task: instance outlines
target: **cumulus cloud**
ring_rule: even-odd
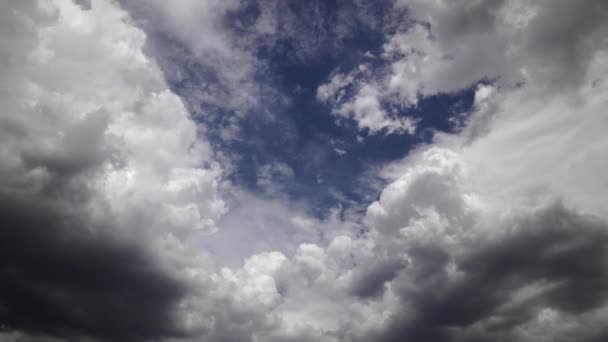
[[[461,134],[436,136],[433,146],[425,147],[385,170],[391,181],[378,200],[369,206],[365,221],[371,231],[366,235],[367,249],[359,249],[361,259],[336,272],[331,270],[332,261],[321,252],[317,253],[326,266],[313,275],[316,282],[326,273],[333,276],[332,290],[324,290],[329,301],[348,307],[345,319],[324,320],[315,324],[328,340],[353,341],[399,341],[408,339],[442,341],[502,341],[566,340],[597,341],[606,336],[606,330],[596,323],[606,318],[605,270],[606,232],[606,189],[601,172],[605,167],[604,136],[598,127],[607,127],[601,107],[605,105],[606,47],[603,42],[587,46],[571,69],[562,58],[550,59],[528,41],[541,33],[534,31],[557,29],[538,13],[516,23],[524,39],[505,37],[504,44],[515,44],[518,57],[503,65],[485,66],[496,61],[482,53],[497,51],[478,37],[487,35],[496,41],[504,31],[492,28],[511,19],[507,13],[536,10],[522,4],[517,9],[499,2],[476,2],[461,9],[437,2],[431,5],[408,3],[414,17],[422,9],[429,11],[418,19],[430,24],[407,29],[404,36],[391,36],[385,50],[400,49],[415,56],[398,61],[415,72],[410,77],[394,78],[395,90],[391,90],[391,77],[379,81],[362,68],[349,74],[335,74],[328,84],[319,87],[317,97],[340,104],[356,99],[357,92],[368,80],[386,85],[383,97],[393,92],[411,104],[421,96],[461,89],[483,79],[495,81],[477,86],[472,114]],[[457,55],[435,61],[416,51],[426,49],[439,56],[454,45],[482,54],[479,61]],[[587,11],[603,11],[601,5],[583,10],[578,20],[594,22],[585,29],[592,35],[606,30],[604,23],[586,17]],[[570,40],[555,44],[555,55],[567,54],[587,38],[570,34]],[[565,2],[553,6],[542,4],[544,12],[564,11]],[[332,291],[340,292],[348,288],[352,297],[343,301]],[[448,76],[464,68],[472,68],[476,73],[464,72],[463,78]],[[322,292],[312,283],[300,282],[317,294]],[[314,317],[322,310],[305,309]],[[303,301],[299,309],[310,307],[312,303]],[[559,326],[568,318],[573,324]],[[403,44],[396,41],[397,37],[407,39]],[[428,73],[421,80],[414,75]],[[314,318],[299,318],[314,323]]]
[[[534,329],[536,317],[548,309],[565,315],[586,313],[601,314],[594,311],[605,306],[606,296],[603,285],[606,281],[605,267],[606,223],[577,215],[557,205],[543,209],[507,227],[508,233],[499,233],[500,237],[493,237],[475,248],[469,247],[460,252],[436,246],[426,246],[413,248],[412,265],[393,284],[393,289],[398,295],[402,304],[400,311],[388,321],[384,329],[372,334],[377,340],[430,339],[439,341],[482,340],[536,340]],[[602,328],[596,328],[581,335],[592,335],[602,333]],[[551,334],[557,331],[541,332],[541,336]]]
[[[361,75],[361,70],[369,67],[373,63],[363,63],[354,71],[338,73],[318,89],[319,98],[332,104],[335,113],[354,119],[361,129],[369,128],[371,133],[378,133],[384,127],[387,132],[404,131],[402,123],[393,119],[395,110],[388,105],[373,111],[354,110],[364,97],[367,103],[391,103],[401,109],[416,106],[421,98],[463,90],[482,81],[492,81],[503,86],[513,86],[522,82],[535,83],[548,91],[557,91],[561,88],[580,85],[596,52],[606,48],[605,34],[608,28],[605,22],[607,10],[604,2],[599,1],[586,4],[575,4],[567,1],[530,3],[526,1],[467,1],[463,4],[455,4],[448,1],[411,1],[403,0],[396,5],[407,10],[407,19],[401,27],[387,36],[382,50],[378,57],[384,66],[382,71]],[[566,13],[578,13],[566,22],[556,23],[555,18],[566,16]],[[380,126],[371,126],[368,122],[385,123]],[[377,89],[371,94],[369,88]]]
[[[0,33],[2,37],[1,58],[3,62],[0,100],[2,104],[0,161],[2,260],[1,264],[2,292],[0,299],[2,327],[37,334],[58,335],[70,339],[88,335],[113,340],[139,340],[184,334],[174,314],[175,305],[186,293],[186,285],[171,271],[165,269],[167,260],[162,261],[150,255],[150,250],[166,245],[168,237],[192,231],[206,233],[216,230],[216,222],[226,209],[217,192],[221,169],[211,160],[211,153],[178,97],[169,91],[156,64],[142,53],[145,35],[129,23],[129,17],[112,2],[93,1],[90,7],[60,0],[56,1],[21,1],[3,5]]]

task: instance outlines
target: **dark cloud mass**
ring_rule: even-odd
[[[80,217],[53,208],[53,204],[47,205],[37,203],[36,199],[8,197],[3,195],[0,202],[0,323],[4,329],[15,329],[35,334],[61,336],[69,340],[84,335],[111,341],[140,341],[161,336],[180,335],[180,331],[171,316],[172,308],[186,291],[184,285],[171,277],[150,259],[142,249],[92,231]]]
[[[385,285],[385,283],[394,279],[402,268],[406,267],[406,262],[402,260],[377,260],[369,264],[361,265],[354,276],[351,290],[354,295],[361,298],[373,297],[383,294]]]
[[[137,220],[145,206],[137,207],[137,199],[129,198],[130,210],[137,212],[134,219],[122,219],[107,201],[109,193],[103,190],[115,175],[137,164],[135,148],[128,143],[125,122],[119,123],[121,115],[129,109],[138,110],[139,118],[150,113],[151,105],[128,94],[126,102],[116,97],[126,89],[143,88],[136,74],[151,76],[145,81],[152,91],[145,96],[146,100],[159,96],[154,90],[154,72],[145,71],[145,62],[131,75],[124,73],[116,77],[116,65],[136,65],[137,61],[117,62],[108,57],[107,50],[96,38],[114,34],[107,27],[86,39],[85,51],[98,49],[95,53],[83,52],[69,45],[83,37],[69,28],[70,12],[91,23],[86,11],[107,9],[105,20],[113,20],[119,30],[125,25],[109,3],[82,1],[75,4],[70,1],[44,4],[36,1],[20,1],[2,4],[0,59],[5,67],[1,70],[0,155],[0,331],[0,341],[57,339],[67,341],[146,341],[185,335],[183,324],[176,319],[175,308],[189,291],[185,282],[164,266],[162,261],[152,253],[154,236],[134,239],[135,231],[152,231],[152,224],[163,219]],[[76,70],[83,65],[94,70],[107,68],[89,78],[100,88],[92,89],[84,86]],[[120,38],[127,44],[134,36],[127,29]],[[176,119],[180,112],[178,108],[164,107]],[[103,99],[103,89],[110,89],[112,100]],[[171,128],[163,124],[163,132],[170,132]],[[35,54],[49,52],[45,58]],[[120,189],[129,188],[123,182]]]
[[[403,304],[404,312],[394,318],[387,331],[372,339],[382,341],[427,340],[442,341],[529,341],[517,334],[517,329],[534,319],[542,309],[551,309],[568,314],[577,315],[603,307],[608,297],[608,224],[595,218],[578,215],[559,205],[554,205],[516,223],[498,239],[485,243],[456,258],[456,264],[462,274],[454,280],[446,273],[445,267],[449,260],[445,257],[443,263],[426,263],[425,258],[420,259],[421,264],[409,270],[394,282]],[[588,330],[581,326],[573,340],[583,341],[605,332],[603,327]],[[526,289],[530,292],[529,296],[518,298],[518,290],[521,296]]]

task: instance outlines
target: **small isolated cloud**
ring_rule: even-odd
[[[288,165],[284,163],[280,162],[277,162],[269,164],[265,164],[258,168],[257,173],[256,185],[267,190],[271,192],[275,190],[274,187],[280,182],[286,182],[294,176],[294,170]]]
[[[335,147],[337,148],[334,148],[334,152],[339,155],[341,156],[347,154],[347,151],[343,149],[339,148]]]

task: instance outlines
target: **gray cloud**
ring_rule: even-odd
[[[441,258],[434,262],[429,262],[428,254],[445,254],[441,251],[423,250],[415,251],[413,255],[418,264],[405,272],[393,282],[404,308],[402,313],[393,318],[387,329],[370,338],[380,341],[422,340],[447,341],[494,341],[498,340],[531,341],[536,339],[518,335],[518,328],[534,320],[542,309],[549,308],[568,314],[579,315],[604,307],[608,294],[608,224],[595,218],[578,215],[558,205],[554,205],[530,217],[524,218],[513,227],[500,228],[511,231],[500,238],[469,250],[464,255],[456,257],[455,263],[462,276],[452,280],[445,270],[450,258]],[[595,327],[595,331],[582,331],[575,341],[606,332],[600,327]],[[518,298],[526,289],[530,291],[530,295]]]
[[[115,341],[141,341],[162,336],[178,336],[184,333],[171,315],[174,306],[186,293],[187,287],[164,270],[142,249],[123,241],[92,232],[86,221],[70,212],[56,209],[56,205],[40,203],[38,198],[17,198],[3,194],[0,201],[0,317],[3,328],[57,336],[70,339],[86,336]]]
[[[175,236],[198,228],[215,230],[215,221],[226,209],[217,194],[219,168],[211,165],[204,141],[198,141],[197,127],[190,119],[180,100],[168,90],[156,65],[142,54],[144,34],[128,24],[128,17],[112,2],[20,1],[1,5],[0,59],[5,67],[0,71],[0,102],[3,109],[0,116],[0,327],[2,340],[68,340],[145,341],[190,335],[179,306],[193,292],[188,277],[183,275],[178,250],[182,246]]]
[[[352,281],[351,290],[354,295],[363,299],[382,295],[385,289],[385,283],[393,280],[406,265],[406,261],[397,259],[391,260],[376,260],[358,267]]]
[[[415,107],[420,99],[464,90],[480,82],[490,81],[507,88],[516,87],[524,83],[531,84],[541,96],[561,91],[570,91],[584,84],[592,60],[608,47],[605,37],[608,30],[605,19],[608,13],[605,1],[576,2],[564,1],[510,1],[494,0],[462,2],[403,0],[397,2],[396,10],[405,9],[409,16],[395,32],[386,35],[383,50],[379,56],[383,63],[363,63],[349,71],[340,70],[331,75],[327,83],[317,88],[320,98],[332,105],[334,116],[353,118],[362,130],[369,129],[371,133],[405,133],[402,122],[394,119],[396,112],[386,105],[382,109],[378,104],[383,103],[405,108]],[[360,78],[361,71],[372,67],[374,71]]]

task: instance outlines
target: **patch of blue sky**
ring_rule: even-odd
[[[453,117],[471,111],[475,86],[455,94],[442,94],[421,99],[414,107],[398,109],[397,115],[417,118],[417,131],[413,134],[370,134],[358,130],[355,122],[345,119],[337,121],[329,106],[319,103],[316,98],[316,89],[336,70],[347,71],[364,61],[380,72],[385,67],[381,61],[370,59],[368,52],[375,54],[381,51],[386,25],[345,24],[351,32],[346,33],[323,29],[338,27],[339,11],[349,9],[340,1],[323,2],[321,11],[314,11],[314,3],[293,1],[286,4],[287,8],[301,15],[291,16],[302,22],[292,24],[296,29],[269,42],[262,39],[252,42],[255,56],[264,67],[256,72],[254,80],[275,90],[283,96],[267,96],[260,99],[261,106],[252,107],[236,121],[231,121],[235,115],[234,109],[222,106],[216,102],[194,97],[191,93],[198,87],[213,87],[229,96],[239,89],[223,89],[214,70],[206,65],[204,60],[193,58],[185,50],[162,49],[166,51],[181,51],[170,55],[162,56],[161,66],[173,90],[185,99],[191,111],[207,113],[196,118],[208,126],[207,135],[214,149],[228,157],[233,167],[227,176],[234,184],[264,196],[287,196],[292,200],[307,202],[312,213],[320,217],[326,216],[330,209],[340,206],[347,207],[352,203],[365,203],[371,186],[365,178],[370,169],[403,157],[416,146],[431,141],[434,131],[450,132],[456,128]],[[252,24],[260,13],[258,3],[252,2],[239,11],[226,17],[226,26],[247,37],[247,27]],[[260,182],[260,170],[268,170],[268,165],[285,165],[291,169],[291,173],[271,172],[264,175],[272,178],[274,191],[267,191],[265,182]],[[227,121],[235,122],[238,128],[237,137],[226,138],[221,129]],[[389,6],[377,5],[373,14],[378,22],[395,13],[387,13]],[[155,37],[158,44],[179,45],[166,37]],[[301,51],[307,46],[312,46],[316,51]],[[306,20],[317,21],[309,27]],[[303,40],[313,40],[310,45]]]

